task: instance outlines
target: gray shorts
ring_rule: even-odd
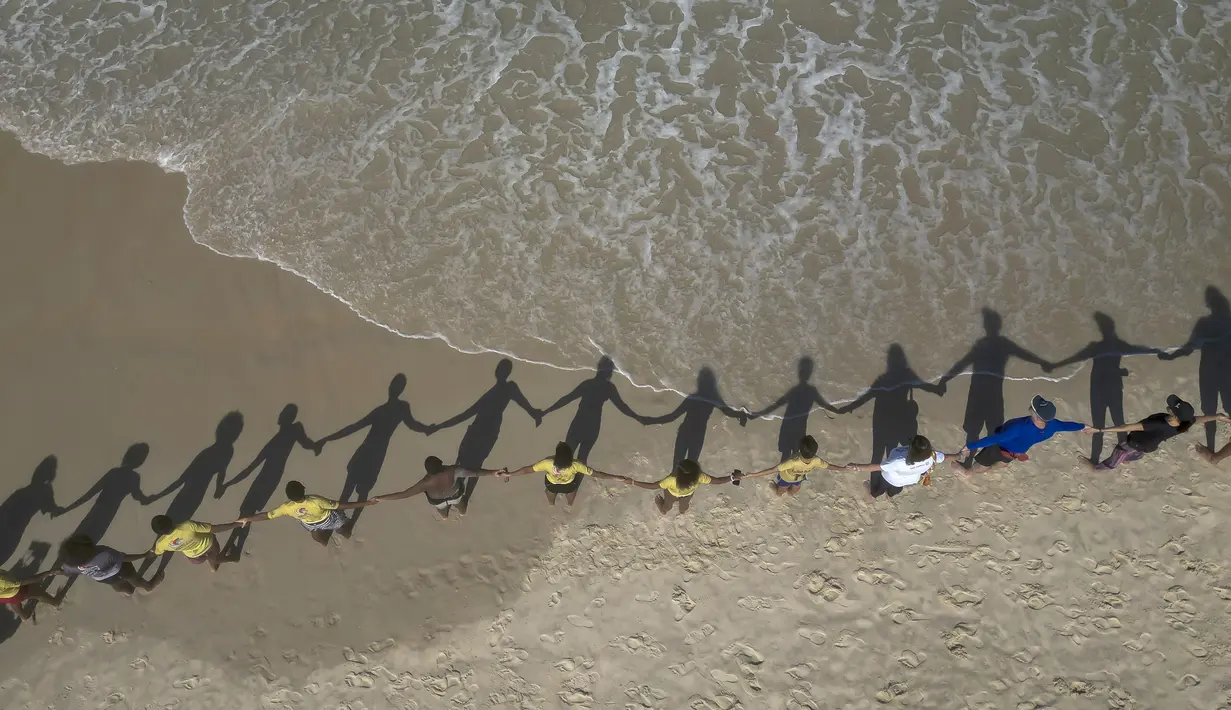
[[[304,521],[300,521],[302,526],[310,531],[331,531],[336,530],[344,526],[347,521],[346,517],[336,510],[329,510],[326,518],[320,521],[313,523],[309,523]]]

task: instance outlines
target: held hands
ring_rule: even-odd
[[[1101,433],[1101,429],[1087,425],[1080,431],[1085,434],[1090,435],[1097,433]]]
[[[324,447],[324,442],[318,442],[314,442],[311,448],[315,456],[320,456]]]

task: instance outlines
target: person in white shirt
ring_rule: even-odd
[[[899,446],[891,450],[886,460],[879,463],[862,464],[848,463],[846,468],[871,472],[868,491],[874,500],[883,494],[891,498],[901,492],[904,487],[922,482],[925,485],[930,485],[930,471],[935,464],[945,460],[946,453],[934,450],[931,443],[926,437],[917,435],[911,439],[907,446]]]

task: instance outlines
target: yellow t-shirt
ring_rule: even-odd
[[[307,495],[303,501],[288,501],[268,512],[269,519],[285,516],[290,516],[309,524],[322,522],[329,516],[329,512],[338,508],[338,502],[316,495]]]
[[[161,536],[157,539],[154,548],[155,553],[159,554],[169,551],[178,551],[192,558],[200,557],[209,551],[213,541],[211,525],[192,521],[185,521],[177,526],[172,532]]]
[[[805,460],[797,456],[781,463],[777,468],[778,475],[782,481],[789,483],[796,483],[801,482],[807,478],[807,473],[816,470],[829,468],[829,464],[818,456]]]
[[[3,573],[0,573],[0,597],[5,599],[15,597],[20,591],[22,586],[19,581]]]
[[[712,478],[702,472],[694,484],[686,488],[680,487],[674,474],[663,479],[659,482],[658,486],[674,496],[678,498],[686,497],[692,495],[700,486],[711,482]]]
[[[548,482],[561,485],[573,482],[577,475],[592,475],[594,471],[582,463],[575,460],[568,468],[558,469],[554,465],[553,460],[549,458],[536,463],[533,467],[532,471],[544,473]]]

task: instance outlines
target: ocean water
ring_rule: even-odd
[[[563,367],[589,367],[606,352],[634,382],[690,391],[699,367],[712,366],[728,402],[758,406],[793,382],[799,356],[816,359],[815,381],[835,400],[851,396],[882,371],[887,345],[898,342],[922,377],[943,373],[983,331],[981,308],[995,309],[1013,340],[1047,358],[1061,358],[1097,336],[1090,314],[1097,309],[1114,316],[1125,339],[1160,346],[1181,344],[1201,311],[1205,284],[1231,285],[1227,212],[1231,198],[1231,3],[1170,1],[952,0],[495,1],[409,2],[11,0],[0,6],[0,123],[32,149],[66,161],[136,159],[186,174],[192,191],[184,215],[195,239],[222,253],[274,261],[349,303],[359,314],[407,336],[440,336],[462,350],[491,349]]]

